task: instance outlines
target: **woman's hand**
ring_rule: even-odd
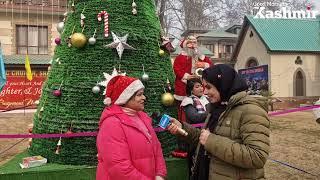
[[[167,128],[170,133],[176,135],[177,133],[178,128],[182,128],[182,124],[177,120],[173,118],[170,119],[171,123],[168,127],[169,128]]]
[[[157,176],[156,175],[155,180],[166,180],[161,176]]]
[[[202,128],[201,133],[199,139],[199,140],[202,145],[206,145],[205,144],[207,140],[209,135],[210,135],[210,131],[203,129]]]

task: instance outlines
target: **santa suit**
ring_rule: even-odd
[[[184,100],[183,99],[186,95],[186,87],[187,79],[186,79],[188,75],[194,74],[195,69],[195,64],[196,62],[184,52],[181,52],[176,58],[173,66],[174,72],[176,76],[175,83],[175,92],[174,96],[176,100],[180,101]],[[198,62],[202,62],[206,63],[204,68],[208,68],[212,63],[210,59],[204,55],[200,55],[202,56],[199,56]]]

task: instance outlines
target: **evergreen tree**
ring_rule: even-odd
[[[48,74],[48,78],[43,87],[42,95],[34,119],[33,133],[41,134],[54,133],[66,133],[70,128],[72,132],[91,132],[98,131],[98,124],[101,113],[105,107],[103,103],[104,97],[103,93],[104,87],[97,88],[97,83],[104,80],[103,73],[111,73],[115,67],[130,76],[141,78],[143,74],[142,64],[144,66],[145,73],[149,75],[149,80],[144,82],[146,87],[145,92],[147,99],[146,110],[149,115],[157,113],[168,113],[176,117],[174,107],[162,106],[161,99],[168,78],[173,83],[173,72],[168,52],[163,55],[159,55],[161,41],[160,36],[161,30],[158,18],[155,11],[155,5],[153,0],[136,0],[136,8],[132,7],[133,1],[123,0],[75,0],[68,3],[70,6],[61,36],[61,44],[56,47],[51,69]],[[33,139],[32,146],[29,150],[31,154],[44,156],[51,162],[64,164],[87,165],[97,164],[96,153],[95,137],[78,137],[76,138],[61,138],[60,153],[56,153],[59,138],[45,139]],[[124,49],[121,60],[115,48],[107,48],[106,45],[114,41],[111,31],[120,38],[128,34],[126,43],[135,49]],[[158,133],[158,135],[166,156],[175,146],[175,138],[166,132]],[[95,34],[96,43],[91,39],[81,47],[81,37],[72,36],[72,46],[70,47],[67,39],[75,33],[83,33],[87,40]],[[106,16],[102,16],[102,21],[98,21],[97,15],[105,10],[108,14],[108,21],[104,22]],[[83,29],[80,22],[81,13],[85,16]],[[133,14],[132,9],[137,9],[137,15]],[[104,31],[108,22],[108,32]],[[154,125],[159,122],[154,118]],[[106,32],[109,37],[104,37]],[[59,40],[55,41],[59,44]]]

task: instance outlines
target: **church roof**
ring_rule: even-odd
[[[251,25],[259,35],[269,51],[297,51],[304,52],[302,51],[313,52],[320,52],[320,23],[319,18],[315,19],[276,19],[272,18],[268,19],[254,18],[251,16],[247,16],[249,17],[245,17],[244,24],[246,23]]]
[[[233,61],[237,57],[245,37],[247,31],[249,26],[250,26],[254,29],[269,52],[283,52],[316,53],[320,53],[320,18],[318,17],[315,19],[290,19],[268,18],[253,18],[253,16],[245,16],[241,31],[238,40],[235,50],[232,56]]]

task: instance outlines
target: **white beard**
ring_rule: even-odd
[[[194,74],[196,70],[195,64],[197,63],[195,62],[198,62],[200,54],[199,53],[198,49],[196,48],[184,48],[183,51],[185,51],[188,57],[191,57],[192,61],[191,73]]]
[[[199,56],[198,51],[197,49],[189,48],[184,48],[183,50],[186,52],[187,56],[191,57],[193,59],[197,60],[198,58],[198,54]]]

